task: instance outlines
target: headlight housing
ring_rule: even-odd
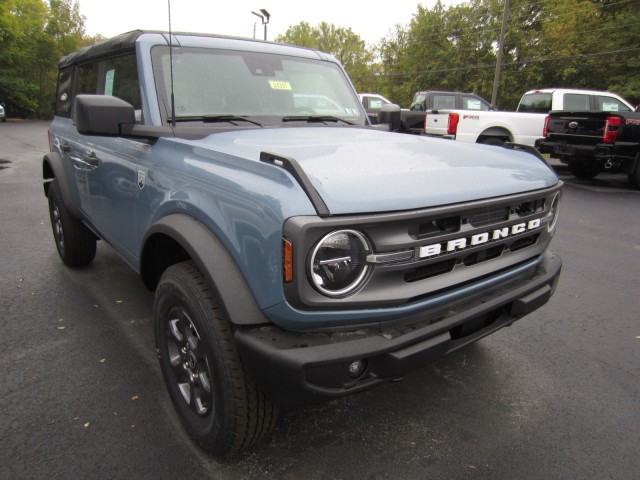
[[[554,197],[551,203],[547,217],[547,229],[549,233],[553,232],[556,226],[559,214],[559,207],[561,196],[561,192],[557,192]]]
[[[316,245],[312,251],[308,266],[310,279],[314,287],[323,294],[330,297],[342,297],[353,293],[364,284],[371,268],[367,263],[366,258],[371,251],[370,244],[364,235],[354,230],[339,230],[330,233],[323,237]]]

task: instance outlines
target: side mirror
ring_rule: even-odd
[[[386,104],[382,106],[382,107],[378,115],[378,124],[385,124],[389,125],[389,131],[398,131],[401,126],[401,109],[399,105],[395,104]]]
[[[126,101],[116,97],[104,95],[77,95],[74,102],[73,119],[74,123],[80,134],[87,135],[116,136],[121,135],[121,126],[125,124],[135,125],[135,114],[134,107]]]

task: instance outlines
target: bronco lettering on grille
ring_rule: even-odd
[[[419,258],[425,258],[438,255],[444,253],[450,253],[470,247],[476,246],[506,238],[517,236],[522,234],[539,228],[542,224],[542,219],[538,218],[529,221],[502,228],[454,239],[444,242],[423,246],[419,250]]]

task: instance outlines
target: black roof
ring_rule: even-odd
[[[164,35],[168,46],[169,42],[169,34],[167,31],[151,30],[140,30],[138,29],[116,36],[104,41],[83,48],[75,52],[62,57],[57,65],[61,68],[91,60],[105,56],[112,56],[135,51],[135,44],[137,39],[142,35],[148,33],[160,34]],[[204,37],[233,39],[247,41],[262,43],[274,43],[261,40],[223,35],[202,33],[172,32],[174,36],[184,35]]]
[[[101,42],[83,48],[78,51],[62,57],[59,62],[59,68],[66,67],[76,63],[81,63],[86,60],[103,56],[129,52],[135,50],[135,43],[138,37],[147,32],[140,30],[135,30],[130,32],[122,34]]]

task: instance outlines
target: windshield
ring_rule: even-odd
[[[331,117],[362,125],[366,122],[357,98],[342,70],[334,63],[280,55],[218,49],[173,47],[173,68],[175,111],[176,117],[196,121],[200,117],[230,116],[235,117],[250,117],[264,125],[281,122],[284,117],[303,117],[314,116]],[[152,54],[156,81],[165,124],[171,113],[170,66],[169,47],[154,47]]]

